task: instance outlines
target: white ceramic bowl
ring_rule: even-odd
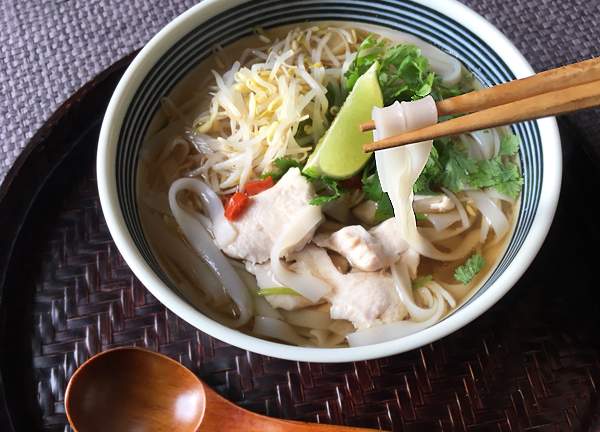
[[[136,200],[136,177],[139,154],[147,128],[161,98],[217,43],[225,45],[250,33],[257,25],[264,28],[310,20],[349,20],[381,25],[416,35],[459,58],[484,84],[489,85],[532,74],[532,68],[518,51],[497,29],[476,13],[454,0],[357,1],[331,0],[296,0],[285,2],[274,0],[245,1],[241,0],[205,0],[171,22],[149,42],[130,65],[117,87],[107,110],[101,130],[97,159],[98,184],[102,207],[111,233],[121,253],[135,274],[157,299],[183,319],[203,331],[230,344],[265,355],[300,361],[335,362],[363,360],[391,355],[423,346],[447,335],[469,323],[497,302],[517,281],[525,271],[540,248],[553,218],[559,194],[562,164],[558,129],[553,117],[524,123],[512,127],[522,140],[521,161],[525,181],[517,225],[506,251],[498,265],[477,293],[453,314],[432,327],[401,339],[364,347],[330,349],[295,347],[256,338],[227,327],[205,316],[168,285],[173,286],[154,258],[141,229]]]

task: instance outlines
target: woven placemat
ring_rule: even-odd
[[[87,81],[126,54],[140,47],[170,20],[197,2],[193,0],[53,0],[0,0],[0,141],[0,181],[33,134],[64,100]],[[461,0],[493,23],[516,44],[537,71],[594,56],[600,54],[600,2],[595,0]],[[588,151],[600,157],[600,134],[599,113],[573,115],[575,123],[585,134],[592,145]]]

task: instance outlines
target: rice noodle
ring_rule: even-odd
[[[178,193],[184,190],[189,190],[194,192],[201,199],[203,206],[209,217],[212,223],[211,229],[217,244],[222,249],[234,240],[237,235],[235,229],[224,216],[224,210],[222,202],[212,189],[203,182],[197,179],[187,178],[183,178],[172,183],[169,192],[169,200],[172,211]],[[177,204],[176,208],[181,208]]]
[[[257,290],[258,292],[257,280],[252,273],[246,271],[246,267],[238,261],[229,258],[230,263],[244,283],[254,301],[254,310],[256,315],[268,317],[276,319],[283,319],[283,317],[278,310],[271,306],[266,299],[258,295]]]
[[[317,347],[328,348],[336,347],[342,344],[345,340],[346,336],[333,333],[327,330],[313,329],[309,331],[310,337],[311,335],[311,340],[315,340],[315,344]]]
[[[275,339],[295,345],[301,346],[305,346],[309,345],[309,340],[299,335],[293,327],[285,322],[277,319],[261,316],[256,316],[254,320],[254,325],[251,332],[256,335],[272,339]]]
[[[512,205],[516,204],[515,203],[515,199],[507,195],[503,194],[499,192],[494,188],[489,188],[484,190],[484,191],[491,199],[500,200],[507,202]]]
[[[329,311],[329,306],[313,308],[306,308],[293,311],[281,311],[281,313],[287,322],[293,325],[303,327],[324,330],[329,330],[332,323]]]
[[[490,225],[498,239],[503,237],[509,230],[509,224],[506,217],[502,211],[492,200],[488,195],[481,191],[476,190],[472,190],[465,193],[473,200],[475,205],[479,210]]]
[[[447,310],[446,302],[441,293],[435,286],[431,286],[435,299],[430,316],[427,320],[419,322],[404,320],[376,326],[361,330],[351,333],[346,336],[348,342],[351,347],[370,345],[384,342],[404,337],[422,330],[438,322],[445,314]]]
[[[415,303],[413,295],[412,284],[407,265],[401,260],[392,266],[391,267],[393,280],[396,291],[401,300],[405,306],[410,316],[413,321],[420,322],[428,320],[436,311],[432,308],[426,309],[422,308]]]
[[[487,219],[488,218],[483,217],[481,222],[480,231],[480,242],[483,244],[486,240],[489,233],[490,224],[489,223]]]
[[[165,261],[180,281],[203,277],[198,259],[202,259],[216,276],[210,284],[199,284],[199,309],[204,311],[214,305],[230,307],[229,298],[235,305],[237,319],[215,318],[237,328],[254,319],[250,332],[258,336],[302,346],[337,347],[346,339],[351,346],[361,346],[399,338],[426,328],[441,320],[474,285],[451,285],[432,280],[415,289],[412,282],[420,275],[431,273],[437,278],[447,274],[435,267],[418,272],[422,256],[441,261],[454,261],[468,256],[479,244],[486,242],[491,227],[497,241],[508,232],[508,221],[502,210],[502,200],[514,204],[514,200],[493,189],[456,194],[442,187],[442,194],[419,197],[418,212],[425,215],[433,227],[418,227],[415,216],[413,187],[429,158],[432,140],[375,153],[377,171],[383,191],[389,195],[395,216],[389,220],[392,237],[406,240],[406,251],[394,255],[381,271],[385,273],[389,301],[401,306],[401,314],[381,316],[364,324],[355,321],[333,320],[332,316],[348,318],[332,311],[346,300],[332,300],[342,289],[321,278],[321,263],[331,261],[324,249],[318,249],[323,256],[306,266],[295,254],[314,234],[323,221],[323,214],[349,224],[351,211],[374,224],[374,203],[366,200],[361,190],[320,207],[308,206],[281,223],[283,230],[259,265],[252,266],[229,259],[220,251],[238,237],[237,229],[225,218],[221,195],[244,190],[247,182],[273,169],[275,159],[286,157],[302,162],[329,126],[332,117],[337,113],[340,97],[346,94],[345,75],[356,56],[359,40],[355,29],[316,27],[294,29],[277,40],[258,35],[267,46],[244,50],[239,62],[204,77],[202,88],[212,91],[207,110],[199,114],[190,126],[191,112],[177,109],[169,100],[163,101],[163,111],[172,123],[152,139],[154,155],[160,166],[150,192],[158,190],[161,183],[170,184],[167,201],[151,193],[142,198],[154,212],[150,224],[167,255]],[[418,101],[395,103],[389,107],[374,109],[372,115],[377,127],[373,134],[377,140],[437,122],[436,102],[429,96]],[[458,60],[414,37],[373,27],[372,31],[397,42],[417,45],[444,84],[457,84],[462,78],[462,66]],[[461,135],[471,157],[481,160],[499,156],[500,136],[494,128]],[[183,235],[191,246],[182,253],[177,233],[159,227],[167,203]],[[277,294],[268,297],[259,295],[258,288],[289,287],[301,295]],[[477,220],[471,201],[483,215],[479,229],[470,229]],[[364,300],[375,303],[372,290]],[[210,317],[221,312],[207,310]],[[355,268],[342,276],[350,277]]]
[[[229,300],[221,284],[213,284],[202,275],[202,262],[199,256],[187,247],[181,247],[181,239],[177,237],[176,233],[165,228],[164,222],[157,213],[149,214],[146,220],[147,227],[153,234],[153,238],[160,247],[160,253],[167,257],[177,257],[176,264],[188,278],[192,278],[195,283],[210,299],[216,306],[225,305]]]
[[[330,291],[330,286],[320,279],[314,276],[305,274],[301,275],[290,270],[283,265],[280,258],[288,253],[292,247],[302,242],[302,239],[312,235],[322,220],[322,214],[318,206],[307,206],[296,215],[286,226],[280,236],[276,241],[271,251],[271,270],[276,280],[283,286],[289,287],[303,296],[312,302],[315,303]]]
[[[482,130],[474,131],[461,136],[462,140],[467,142],[468,146],[468,152],[471,157],[479,160],[490,159],[497,156],[500,148],[500,138],[496,129],[486,129]]]
[[[436,231],[440,231],[444,230],[455,223],[461,220],[461,215],[457,210],[445,213],[429,213],[425,215],[434,227]]]
[[[176,194],[188,185],[193,187],[204,183],[193,179],[182,179],[181,183],[175,182],[169,190],[169,203],[171,212],[190,245],[211,269],[221,282],[225,291],[236,305],[239,313],[239,317],[230,324],[236,327],[241,326],[248,322],[253,315],[253,305],[252,300],[244,284],[223,254],[217,246],[206,229],[199,221],[179,205]],[[196,191],[204,192],[204,188],[200,187]]]
[[[449,228],[439,231],[434,228],[422,227],[418,227],[419,232],[427,239],[432,242],[436,242],[448,239],[456,236],[466,231],[469,227],[460,226],[456,227]]]
[[[418,231],[414,212],[412,208],[413,196],[413,186],[425,166],[432,147],[432,141],[426,141],[395,148],[377,151],[375,155],[377,170],[383,191],[388,193],[394,210],[395,219],[399,230],[399,235],[409,243],[412,249],[427,257],[442,261],[456,260],[465,256],[471,251],[474,244],[465,241],[459,248],[447,253],[439,250],[426,238]],[[400,103],[396,102],[390,106],[382,108],[374,108],[372,115],[376,128],[373,133],[374,140],[378,140],[407,131],[433,124],[437,121],[437,111],[434,100],[430,95],[417,101]]]
[[[461,222],[463,227],[467,228],[470,224],[468,216],[464,207],[459,199],[449,190],[443,187],[441,189],[444,193],[454,204],[460,216]]]

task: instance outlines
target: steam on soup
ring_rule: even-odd
[[[139,188],[143,224],[154,250],[180,291],[207,315],[250,334],[297,345],[326,347],[369,344],[402,337],[435,324],[468,298],[494,266],[512,228],[522,181],[517,159],[519,140],[505,129],[493,129],[376,152],[372,157],[359,152],[366,135],[357,134],[358,122],[374,119],[377,129],[366,140],[379,139],[438,122],[434,101],[468,92],[478,85],[457,60],[412,36],[360,24],[325,23],[318,26],[288,27],[258,33],[216,52],[174,89],[156,118],[142,158]]]

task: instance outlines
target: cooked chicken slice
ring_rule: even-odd
[[[289,259],[294,259],[295,263],[291,266],[293,270],[299,273],[310,273],[331,285],[333,289],[325,298],[331,303],[330,311],[332,319],[342,319],[351,321],[356,328],[360,329],[379,324],[392,322],[404,319],[407,315],[406,309],[396,293],[391,275],[383,272],[352,272],[345,274],[339,272],[324,249],[309,244],[302,250],[292,255]]]
[[[373,228],[369,231],[382,245],[387,261],[386,265],[389,265],[397,261],[398,257],[408,249],[409,245],[400,235],[400,229],[398,225],[398,221],[394,218],[389,218]]]
[[[226,254],[232,257],[246,260],[252,263],[263,263],[269,259],[271,250],[275,241],[279,236],[292,215],[296,214],[306,206],[310,206],[309,202],[315,195],[313,187],[301,174],[299,168],[291,168],[274,186],[250,198],[251,202],[244,214],[237,220],[231,222],[238,234],[236,238],[223,249]],[[312,239],[312,234],[300,242],[295,249],[300,249]]]
[[[367,271],[375,271],[384,267],[386,260],[382,246],[377,239],[368,232],[360,225],[354,225],[345,227],[328,236],[319,235],[314,238],[314,242],[319,246],[324,247],[337,252],[345,257],[355,269]]]
[[[408,249],[408,245],[399,235],[395,220],[393,218],[385,221],[368,231],[360,225],[348,226],[341,229],[330,235],[317,235],[313,240],[317,245],[337,252],[345,257],[355,269],[367,271],[376,271],[387,267],[396,261],[401,254]]]

